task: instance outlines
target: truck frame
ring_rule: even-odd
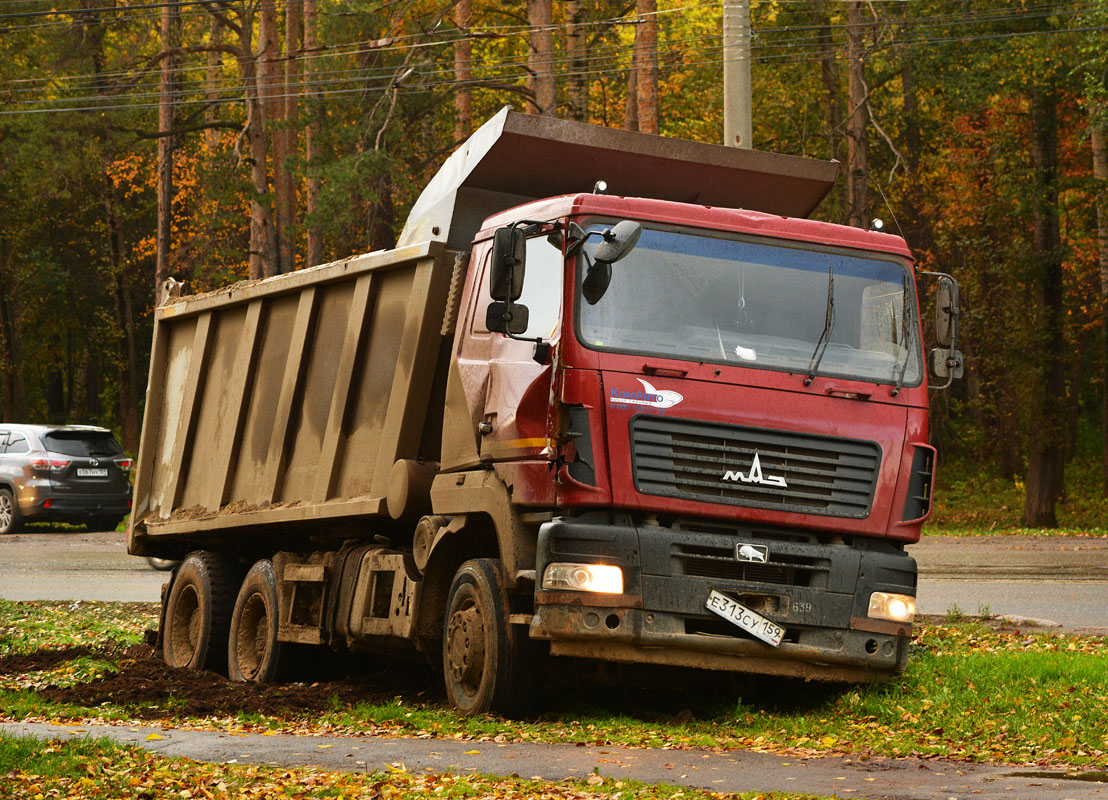
[[[291,645],[413,656],[441,666],[448,699],[464,713],[513,712],[530,706],[540,659],[570,657],[842,681],[877,680],[904,670],[914,614],[916,563],[906,552],[930,512],[936,451],[927,444],[928,368],[942,379],[957,377],[957,286],[940,275],[935,352],[924,360],[915,270],[902,238],[805,219],[834,184],[838,163],[699,144],[502,110],[451,156],[414,205],[396,248],[177,300],[157,309],[128,550],[131,554],[181,560],[163,591],[160,647],[171,666],[225,670],[235,680],[263,682],[283,677]]]

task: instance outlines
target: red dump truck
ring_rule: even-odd
[[[448,699],[465,713],[519,710],[531,700],[540,659],[567,657],[847,681],[879,679],[904,669],[914,614],[917,567],[903,547],[917,540],[931,507],[935,451],[928,444],[928,369],[947,383],[962,370],[956,345],[957,287],[947,275],[937,280],[936,347],[926,359],[912,256],[898,236],[807,220],[837,177],[837,163],[693,143],[504,111],[484,125],[445,163],[415,204],[396,248],[171,302],[158,308],[128,547],[131,554],[181,560],[163,594],[160,642],[170,666],[227,670],[232,679],[259,682],[279,679],[291,645],[416,656],[441,665]]]

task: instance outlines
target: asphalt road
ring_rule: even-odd
[[[908,550],[920,564],[919,607],[922,613],[943,615],[955,608],[969,614],[984,612],[1034,620],[1071,629],[1108,628],[1108,616],[1104,602],[1108,595],[1108,538],[1011,536],[957,537],[926,537]],[[123,533],[64,532],[33,528],[14,536],[0,537],[0,598],[14,600],[80,600],[157,602],[167,574],[152,569],[144,559],[126,555]]]
[[[155,570],[143,559],[126,554],[125,533],[90,533],[75,531],[57,531],[36,526],[14,535],[0,537],[0,598],[10,600],[66,600],[144,602],[159,602],[162,583],[166,581],[168,573]]]

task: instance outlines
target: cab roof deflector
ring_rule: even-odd
[[[466,249],[486,217],[513,206],[540,198],[591,191],[597,180],[606,180],[611,194],[753,210],[793,217],[807,217],[833,187],[840,163],[682,140],[547,117],[525,115],[504,107],[466,140],[445,162],[414,204],[397,243],[401,247],[427,240],[445,241],[450,248]]]

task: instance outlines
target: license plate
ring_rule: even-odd
[[[77,468],[77,477],[108,477],[108,472],[107,468]]]
[[[775,646],[779,645],[785,632],[784,628],[780,626],[725,595],[713,589],[710,592],[705,605],[707,609],[771,645]]]

